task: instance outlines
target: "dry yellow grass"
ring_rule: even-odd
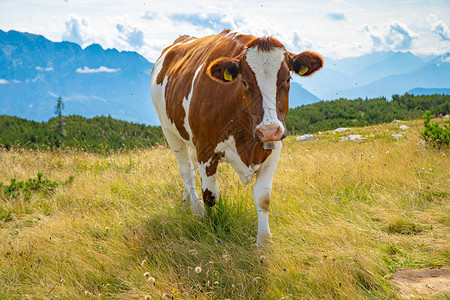
[[[348,132],[366,135],[368,140],[339,142],[339,137],[328,133],[311,142],[297,142],[294,137],[288,137],[285,142],[279,167],[274,179],[270,220],[274,241],[265,251],[252,248],[256,235],[256,216],[252,195],[252,186],[243,186],[229,165],[220,165],[219,185],[222,193],[220,203],[203,219],[190,215],[185,208],[179,207],[183,191],[174,156],[167,147],[161,147],[105,156],[78,151],[56,152],[20,150],[0,151],[0,183],[9,184],[11,178],[26,180],[40,172],[47,178],[61,182],[74,175],[72,183],[58,186],[52,193],[33,193],[31,199],[0,197],[0,299],[36,298],[89,299],[95,298],[140,299],[172,296],[178,299],[206,298],[211,299],[378,299],[397,298],[395,288],[389,282],[389,276],[398,268],[450,265],[449,153],[418,146],[421,121],[412,121],[403,140],[390,139],[390,134],[398,132],[398,123],[352,129]]]

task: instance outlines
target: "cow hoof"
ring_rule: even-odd
[[[191,211],[193,215],[195,215],[204,216],[206,212],[204,207],[203,200],[202,202],[199,198],[193,206],[191,202]]]
[[[272,243],[272,236],[270,233],[267,235],[262,235],[258,234],[257,239],[256,245],[258,246],[257,248],[261,249],[265,248]]]
[[[207,189],[203,192],[203,201],[208,207],[212,208],[216,203],[216,198],[212,192]]]

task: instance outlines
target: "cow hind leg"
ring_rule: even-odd
[[[204,205],[197,193],[195,183],[195,171],[194,167],[189,150],[188,145],[182,140],[172,133],[168,131],[163,131],[170,147],[174,153],[177,160],[178,166],[179,171],[183,179],[184,183],[184,190],[183,203],[187,203],[188,197],[190,200],[190,206],[192,214],[204,216],[205,212]]]

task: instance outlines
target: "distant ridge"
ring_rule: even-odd
[[[81,115],[85,117],[106,116],[110,115],[117,119],[153,125],[160,124],[151,100],[150,91],[150,75],[153,65],[141,55],[135,52],[119,51],[115,49],[103,49],[99,44],[93,44],[83,49],[77,44],[69,42],[53,42],[40,35],[12,31],[6,32],[0,30],[0,114],[12,115],[36,121],[45,121],[54,116],[54,108],[57,97],[61,96],[65,104],[64,115]]]
[[[409,94],[418,95],[431,95],[435,94],[444,95],[450,95],[450,88],[415,88],[408,91]]]
[[[305,89],[299,84],[295,82],[292,82],[290,88],[289,104],[289,108],[293,108],[298,107],[304,105],[315,103],[320,101],[320,99],[316,96]]]
[[[320,98],[326,100],[333,100],[342,97],[351,99],[382,96],[390,98],[394,94],[403,94],[417,87],[446,89],[450,89],[450,53],[445,53],[425,60],[409,52],[376,52],[358,57],[345,58],[340,60],[326,59],[324,68],[309,80],[302,80],[303,87],[312,92]]]

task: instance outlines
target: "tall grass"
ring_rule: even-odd
[[[402,140],[390,139],[390,134],[398,131],[398,123],[352,129],[352,133],[364,134],[366,141],[339,141],[339,136],[324,132],[316,141],[299,143],[291,136],[285,141],[279,166],[274,179],[270,219],[273,241],[266,249],[256,249],[256,215],[252,195],[252,186],[243,186],[229,165],[219,165],[220,202],[203,218],[192,216],[181,204],[183,187],[174,156],[167,147],[159,147],[106,156],[80,151],[38,151],[18,149],[0,152],[0,182],[9,183],[11,178],[24,181],[40,172],[46,178],[61,182],[74,175],[70,183],[58,186],[50,193],[34,192],[30,198],[7,198],[0,191],[0,299],[44,298],[83,299],[103,298],[126,299],[162,298],[189,299],[362,299],[397,298],[395,289],[389,282],[389,276],[398,268],[449,265],[450,206],[449,201],[449,153],[425,148],[419,144],[420,121],[413,121]]]

